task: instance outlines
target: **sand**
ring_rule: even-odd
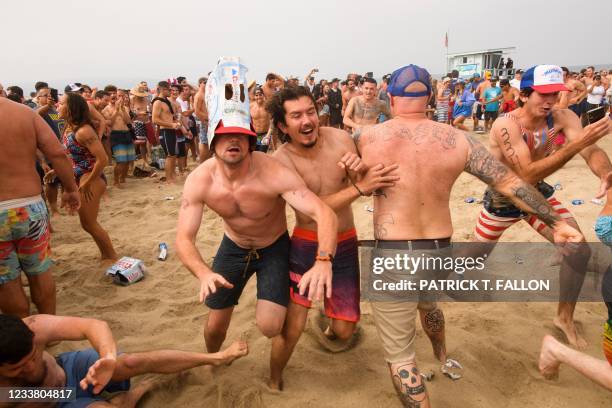
[[[106,320],[110,325],[120,349],[124,351],[138,351],[163,348],[205,351],[202,330],[208,310],[197,302],[198,282],[180,263],[173,247],[182,186],[162,186],[153,180],[130,178],[124,190],[111,189],[101,207],[100,222],[109,231],[117,253],[143,259],[148,269],[147,279],[128,287],[120,287],[109,282],[98,262],[99,253],[92,239],[80,228],[77,217],[61,216],[53,219],[54,232],[52,239],[57,286],[58,314],[94,317]],[[547,333],[558,335],[551,323],[556,311],[555,303],[447,303],[442,306],[446,316],[448,353],[464,365],[462,380],[454,381],[441,376],[427,339],[419,325],[416,342],[418,360],[421,370],[436,370],[436,378],[427,384],[433,407],[602,407],[610,405],[610,394],[564,366],[558,381],[545,381],[536,369],[541,338]],[[285,392],[271,393],[263,384],[268,374],[270,341],[259,333],[254,323],[255,301],[255,279],[251,279],[235,311],[227,339],[248,338],[251,353],[230,366],[218,369],[214,374],[203,368],[194,369],[174,387],[153,392],[141,403],[142,407],[176,407],[191,406],[222,407],[399,407],[368,306],[363,304],[362,335],[356,347],[348,352],[332,354],[322,350],[310,328],[304,333],[285,372]],[[547,181],[562,182],[564,189],[556,195],[575,215],[588,241],[596,241],[592,226],[601,207],[589,202],[600,183],[578,156]],[[480,197],[485,186],[469,175],[462,175],[453,189],[451,203],[455,231],[453,239],[462,242],[469,237],[481,205],[463,203],[466,196]],[[604,303],[584,303],[577,306],[576,318],[589,345],[586,353],[602,359],[601,336],[605,312]],[[206,210],[196,244],[206,260],[211,260],[223,235],[221,219]],[[360,239],[372,239],[371,214],[363,209],[372,200],[364,198],[352,204]],[[524,223],[512,227],[503,237],[504,241],[541,242],[541,238]],[[50,350],[55,353],[85,347],[87,342],[64,342]],[[163,263],[156,259],[160,241],[169,245],[169,259]],[[608,153],[612,153],[612,136],[600,144]],[[585,205],[573,206],[569,203],[572,198],[584,198]],[[288,209],[290,228],[294,222],[293,210]],[[312,309],[309,318],[314,318],[318,309]]]

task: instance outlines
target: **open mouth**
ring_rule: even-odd
[[[300,133],[302,133],[304,135],[310,136],[314,132],[314,128],[306,128],[308,129],[301,130]]]
[[[240,152],[240,148],[238,147],[231,147],[227,149],[228,152],[233,153],[238,153]]]

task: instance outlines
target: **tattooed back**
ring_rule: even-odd
[[[400,166],[398,172],[400,179],[395,186],[384,190],[383,194],[375,196],[374,205],[374,225],[376,238],[386,240],[429,239],[450,237],[453,231],[449,206],[449,198],[453,184],[465,167],[469,148],[467,140],[462,133],[447,125],[441,124],[425,119],[411,119],[397,118],[378,125],[360,128],[361,132],[355,138],[364,163],[370,167],[382,162],[385,166],[396,164]]]

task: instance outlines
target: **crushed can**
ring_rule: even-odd
[[[122,257],[122,258],[106,270],[106,275],[112,277],[114,283],[125,286],[132,284],[141,280],[144,278],[146,270],[143,261],[135,258],[127,257]]]
[[[164,261],[167,259],[167,253],[168,249],[167,244],[162,242],[162,243],[159,244],[159,248],[160,252],[157,260]]]

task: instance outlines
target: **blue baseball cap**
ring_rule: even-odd
[[[417,97],[428,96],[431,92],[431,77],[427,70],[416,65],[411,64],[395,70],[392,74],[386,91],[392,96],[401,97]],[[426,91],[412,92],[406,92],[405,89],[410,85],[416,82],[423,84],[427,89]]]
[[[473,78],[479,78],[481,77],[480,73],[474,73],[473,76]]]

